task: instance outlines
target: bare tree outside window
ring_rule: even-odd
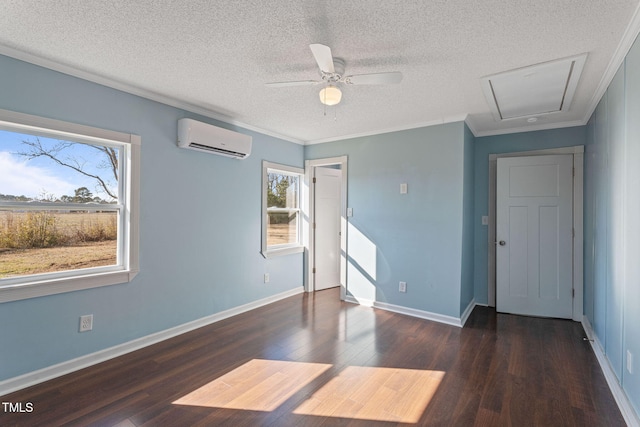
[[[118,219],[120,214],[118,208],[119,148],[114,146],[66,141],[0,131],[0,151],[15,164],[23,164],[23,169],[34,172],[26,176],[27,180],[38,183],[41,187],[38,194],[10,194],[13,190],[0,187],[0,279],[10,277],[112,265],[117,263]],[[53,190],[54,182],[63,182],[68,189],[62,194]],[[40,175],[44,170],[49,175]],[[5,147],[13,150],[4,151]]]
[[[42,143],[41,139],[36,137],[32,140],[26,139],[21,141],[25,149],[16,153],[17,155],[25,157],[30,160],[41,157],[49,159],[60,166],[67,168],[94,180],[99,190],[108,196],[111,200],[117,200],[118,196],[114,188],[117,189],[118,175],[118,153],[115,147],[81,144],[92,149],[96,150],[96,156],[97,160],[94,165],[94,169],[87,168],[88,159],[78,154],[76,148],[81,143],[66,141],[58,141],[57,143],[47,145]],[[98,174],[95,170],[104,170],[107,174]]]

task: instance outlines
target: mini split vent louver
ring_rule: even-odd
[[[221,128],[194,120],[185,118],[178,121],[178,146],[184,148],[221,155],[238,159],[243,159],[249,156],[251,152],[252,141],[252,137],[247,135]]]

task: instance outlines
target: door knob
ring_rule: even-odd
[[[499,245],[501,246],[505,246],[506,244],[507,243],[503,240],[501,240],[500,242],[499,240]]]

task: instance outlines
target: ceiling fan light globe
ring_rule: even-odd
[[[338,87],[332,86],[328,86],[324,88],[319,92],[320,101],[324,104],[330,106],[337,105],[341,100],[342,93]]]

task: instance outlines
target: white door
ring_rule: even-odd
[[[573,219],[573,155],[549,155],[526,157],[498,158],[497,163],[496,226],[496,311],[516,314],[562,318],[572,318],[573,287],[572,283]]]
[[[314,231],[315,251],[315,268],[314,283],[316,291],[333,287],[340,285],[340,222],[341,188],[342,174],[340,169],[321,167],[315,167],[315,227]]]

